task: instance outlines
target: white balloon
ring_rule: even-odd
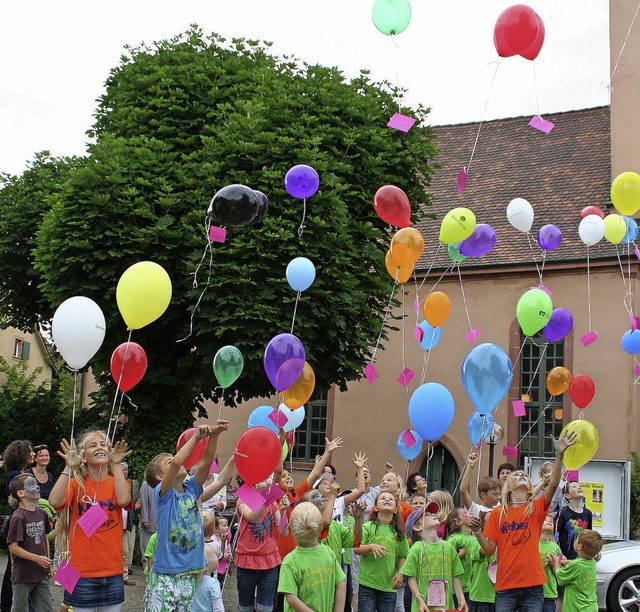
[[[91,299],[81,296],[75,296],[63,302],[55,312],[52,323],[52,332],[54,344],[69,366],[75,370],[84,367],[100,348],[104,339],[106,328],[105,318],[99,306]]]
[[[514,198],[509,204],[507,208],[507,218],[510,224],[516,229],[522,232],[529,232],[532,226],[534,218],[534,212],[530,203],[526,200],[522,198]]]
[[[584,217],[579,224],[579,236],[583,243],[588,246],[592,246],[598,243],[604,237],[605,229],[605,224],[603,219],[598,215],[592,214]]]
[[[289,432],[297,428],[303,421],[305,417],[305,410],[304,405],[294,410],[289,409],[284,403],[281,403],[279,407],[280,411],[287,417],[287,423],[283,427],[284,432]]]

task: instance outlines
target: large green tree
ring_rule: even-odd
[[[30,235],[38,236],[33,255],[38,288],[48,304],[36,303],[43,313],[76,293],[98,301],[107,319],[107,340],[92,364],[102,386],[99,410],[110,410],[114,388],[107,371],[111,351],[128,337],[114,300],[118,279],[127,267],[141,260],[154,260],[166,269],[174,284],[171,305],[158,321],[132,334],[149,354],[149,368],[144,380],[132,393],[137,408],[126,407],[135,439],[151,428],[170,436],[190,421],[193,408],[216,394],[211,362],[222,345],[236,345],[245,356],[245,371],[225,400],[230,404],[273,391],[262,367],[263,350],[272,336],[290,330],[296,296],[284,280],[287,263],[296,256],[306,256],[316,264],[317,278],[298,304],[295,332],[303,342],[320,390],[358,378],[378,333],[392,283],[383,264],[392,230],[374,214],[373,195],[380,186],[391,183],[403,188],[413,203],[413,219],[423,214],[436,151],[424,108],[403,110],[419,120],[406,135],[385,126],[398,107],[398,91],[388,85],[372,83],[366,72],[349,82],[338,69],[308,65],[296,59],[272,57],[266,44],[240,40],[229,43],[215,35],[206,36],[195,27],[174,39],[125,50],[120,65],[112,70],[97,109],[88,157],[58,180],[47,182],[44,219],[34,217]],[[208,275],[208,256],[192,284],[206,243],[204,220],[209,201],[218,188],[240,182],[268,194],[270,209],[262,224],[229,228],[227,242],[214,245],[210,285],[193,317],[193,330],[189,338],[190,320]],[[319,192],[307,201],[306,229],[300,239],[296,232],[301,220],[303,203],[288,195],[282,182],[287,169],[300,162],[313,166],[322,178]]]

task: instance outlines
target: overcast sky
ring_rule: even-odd
[[[339,66],[349,77],[367,67],[376,79],[387,79],[409,90],[406,101],[432,107],[431,124],[456,123],[481,119],[536,114],[538,105],[542,114],[608,104],[607,84],[609,72],[609,17],[607,0],[530,0],[529,5],[539,13],[546,27],[546,40],[536,63],[537,91],[532,62],[519,58],[503,59],[491,88],[497,54],[493,45],[493,27],[500,12],[515,2],[504,0],[410,0],[413,12],[409,28],[393,40],[377,31],[371,20],[372,0],[178,0],[110,0],[107,4],[86,0],[61,0],[58,4],[42,0],[23,0],[4,3],[0,26],[0,171],[20,173],[36,151],[47,149],[56,155],[84,154],[86,139],[84,133],[92,125],[92,114],[110,68],[117,65],[123,45],[171,37],[194,23],[228,37],[258,38],[274,42],[274,53],[296,55],[309,62]]]

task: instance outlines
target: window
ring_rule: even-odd
[[[323,454],[325,446],[325,437],[327,437],[327,399],[326,394],[321,394],[316,396],[305,405],[305,419],[301,425],[295,430],[295,442],[292,453],[292,460],[302,462],[314,462],[316,455]]]
[[[14,341],[14,345],[13,356],[16,359],[22,359],[26,360],[29,359],[30,349],[30,343],[24,340],[16,338]]]
[[[541,333],[526,341],[522,352],[520,372],[520,392],[526,407],[526,415],[520,418],[518,436],[520,443],[519,464],[521,468],[525,456],[554,457],[553,443],[551,436],[558,437],[563,427],[563,404],[562,395],[553,397],[548,392],[546,386],[547,374],[555,367],[564,366],[565,348],[564,341],[547,344]]]

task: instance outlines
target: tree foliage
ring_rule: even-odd
[[[403,110],[419,121],[406,135],[385,126],[398,107],[398,92],[388,85],[372,83],[366,72],[348,82],[338,69],[307,65],[293,58],[274,58],[263,43],[239,40],[228,43],[216,35],[205,36],[195,27],[174,39],[126,50],[119,65],[111,71],[97,109],[88,158],[57,180],[41,180],[46,211],[43,220],[32,218],[31,235],[36,231],[35,272],[26,258],[23,263],[47,301],[34,300],[41,313],[74,294],[86,295],[101,305],[107,320],[107,339],[93,364],[102,388],[98,409],[107,414],[115,391],[107,369],[111,351],[128,337],[114,300],[118,279],[128,266],[146,259],[162,264],[172,278],[173,296],[169,309],[158,321],[132,334],[148,353],[149,367],[144,380],[131,393],[137,409],[124,405],[139,442],[150,428],[162,429],[171,438],[177,429],[189,423],[194,405],[217,395],[211,366],[214,353],[225,344],[236,345],[246,357],[244,373],[224,399],[228,404],[273,392],[262,366],[263,349],[274,335],[290,330],[296,296],[285,281],[285,267],[296,255],[310,258],[317,268],[316,283],[300,297],[294,333],[303,341],[320,390],[357,379],[377,337],[392,284],[383,264],[392,230],[376,216],[372,203],[375,191],[384,184],[397,184],[412,200],[414,219],[423,214],[436,151],[424,108]],[[194,315],[194,309],[209,274],[209,258],[205,257],[194,285],[194,276],[206,244],[204,229],[205,212],[214,191],[230,183],[244,183],[269,195],[270,209],[261,225],[229,228],[227,243],[214,245],[209,285]],[[287,169],[301,162],[315,167],[321,178],[321,190],[307,201],[306,229],[300,239],[296,232],[302,217],[303,202],[289,197],[282,182]],[[29,322],[25,292],[14,300],[20,313],[10,318]],[[17,206],[25,196],[11,192]],[[44,160],[36,160],[37,171],[42,173]]]

